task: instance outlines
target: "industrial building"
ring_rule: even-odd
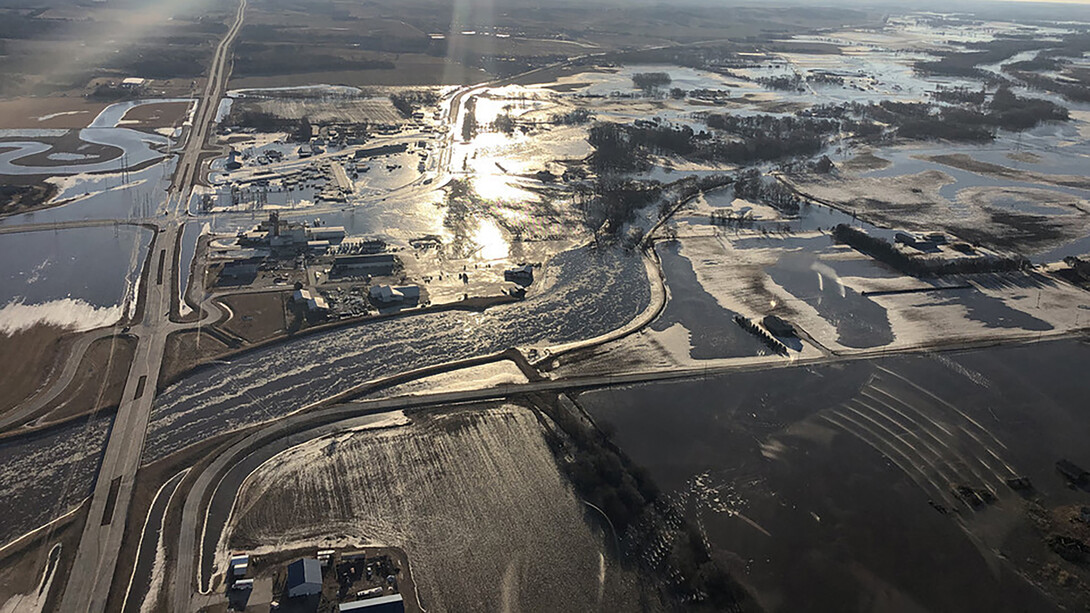
[[[254,256],[245,258],[227,261],[224,263],[219,275],[221,281],[230,281],[231,283],[244,284],[252,282],[257,275],[260,268],[264,261],[264,257],[258,256]]]
[[[393,154],[404,153],[409,146],[405,143],[393,144],[361,149],[355,151],[354,156],[357,159]]]
[[[786,337],[794,337],[798,334],[793,325],[779,317],[771,314],[763,318],[762,323],[767,330],[775,336]]]
[[[411,303],[419,301],[420,293],[420,287],[413,285],[407,286],[375,285],[370,290],[370,297],[372,301],[379,305],[389,305]]]
[[[344,240],[346,233],[344,226],[313,226],[306,229],[309,240],[316,241],[321,241],[338,242]]]
[[[363,274],[380,275],[390,274],[396,267],[399,262],[394,254],[360,254],[358,255],[338,255],[334,257],[334,262],[329,274],[334,276],[355,275]]]
[[[338,606],[338,612],[355,611],[363,611],[367,613],[404,613],[404,602],[403,597],[399,594],[395,594],[374,598],[343,603]]]
[[[308,247],[311,241],[326,241],[330,243],[342,241],[346,235],[345,227],[339,226],[317,226],[311,227],[303,224],[280,219],[278,211],[271,211],[268,219],[263,221],[246,232],[239,234],[238,238],[240,243],[246,245],[266,245],[274,249],[299,248]]]
[[[236,578],[245,576],[248,570],[249,558],[246,554],[233,555],[230,559],[229,566],[231,572],[231,576]]]
[[[290,564],[287,569],[287,579],[285,588],[290,598],[319,594],[322,589],[321,565],[317,559],[307,558],[302,558]]]
[[[317,294],[312,294],[309,290],[303,289],[299,289],[294,292],[292,298],[293,302],[303,305],[309,313],[322,314],[329,312],[329,306],[325,298]]]

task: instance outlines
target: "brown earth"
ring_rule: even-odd
[[[176,127],[181,125],[185,118],[190,106],[190,102],[171,102],[140,105],[132,108],[122,117],[122,126],[142,130],[152,130],[157,128]]]
[[[71,165],[73,161],[49,159],[49,155],[57,153],[77,153],[81,155],[90,156],[85,160],[79,160],[79,164],[109,161],[121,156],[123,152],[120,148],[96,143],[90,143],[80,139],[78,130],[70,130],[64,136],[54,137],[37,137],[33,139],[50,145],[51,149],[14,160],[13,163],[17,165],[38,166],[46,167]],[[4,141],[0,141],[1,147]]]
[[[77,96],[52,96],[48,97],[22,97],[0,100],[0,129],[23,129],[62,128],[75,129],[87,127],[108,103],[102,102],[93,102]],[[39,117],[47,117],[59,113],[71,113],[49,118],[40,122]]]
[[[229,85],[230,89],[312,85],[316,83],[334,83],[362,87],[381,86],[454,85],[479,83],[492,78],[486,72],[460,64],[447,62],[443,59],[422,55],[404,54],[395,62],[395,70],[321,71],[300,74],[231,78]]]
[[[251,343],[262,341],[284,333],[287,327],[286,302],[290,297],[290,293],[280,291],[233,295],[223,298],[222,302],[228,306],[235,315],[219,326],[225,330],[242,338]]]
[[[851,159],[838,164],[841,169],[853,172],[857,172],[884,169],[891,165],[891,161],[879,157],[868,151],[859,154]]]
[[[54,545],[61,544],[60,557],[49,592],[40,610],[49,611],[56,609],[68,572],[76,552],[89,506],[86,502],[76,512],[58,522],[50,528],[11,544],[8,549],[0,553],[0,603],[9,603],[12,598],[33,596],[38,588],[49,559],[50,552]]]
[[[159,381],[160,388],[196,366],[230,350],[228,345],[205,331],[188,330],[171,334],[167,339]]]
[[[1072,187],[1080,189],[1090,189],[1090,179],[1084,176],[1068,175],[1055,175],[1011,168],[995,164],[979,161],[965,154],[950,154],[946,155],[923,156],[921,159],[980,174],[987,176],[1011,179],[1026,182]]]
[[[76,377],[64,393],[48,406],[42,422],[54,422],[119,405],[135,351],[136,341],[131,337],[111,337],[97,340],[89,347],[82,360]]]
[[[59,359],[66,354],[74,336],[67,336],[63,329],[51,326],[38,325],[9,335],[0,335],[0,370],[3,374],[3,392],[0,396],[0,412],[7,411],[17,406],[47,385],[60,369]]]

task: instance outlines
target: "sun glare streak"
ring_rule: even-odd
[[[492,56],[495,49],[495,42],[487,33],[495,23],[494,17],[495,13],[494,0],[454,0],[451,21],[446,38],[447,52],[443,75],[443,84],[460,84],[465,78],[465,71],[469,67],[465,60],[475,55]],[[464,36],[463,32],[474,32]]]
[[[55,81],[79,74],[90,68],[102,68],[109,64],[110,59],[126,52],[127,47],[144,41],[151,42],[164,35],[164,25],[177,16],[205,16],[215,5],[209,0],[154,0],[149,2],[132,3],[106,11],[96,10],[94,18],[79,22],[74,33],[78,36],[79,44],[78,49],[64,44],[46,48],[37,59],[40,74],[45,82]],[[233,14],[232,7],[222,10],[225,20]],[[211,34],[210,39],[218,38],[218,34]]]
[[[491,261],[504,259],[509,255],[510,247],[499,226],[492,218],[486,218],[481,220],[472,237],[473,242],[478,246],[477,254],[480,259]]]

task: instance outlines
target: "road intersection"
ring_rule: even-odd
[[[163,207],[163,216],[154,244],[148,282],[143,284],[144,296],[143,319],[129,331],[137,338],[137,346],[93,492],[89,511],[59,609],[64,611],[97,613],[105,610],[127,521],[133,486],[144,443],[167,338],[172,329],[170,314],[174,293],[170,274],[163,274],[166,261],[174,269],[174,246],[182,229],[189,197],[200,176],[201,161],[218,105],[226,86],[230,48],[242,25],[247,0],[241,0],[233,24],[218,46],[186,145],[181,155],[171,189]]]

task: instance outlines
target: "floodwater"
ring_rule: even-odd
[[[900,147],[895,149],[875,151],[876,155],[891,161],[892,165],[883,169],[866,172],[862,176],[889,177],[920,173],[929,170],[939,170],[954,178],[955,182],[942,186],[938,193],[952,202],[956,202],[958,192],[969,187],[1002,187],[1044,189],[1056,191],[1082,198],[1090,198],[1090,190],[1020,181],[974,173],[938,163],[916,158],[918,156],[965,154],[973,158],[1007,167],[1038,171],[1048,174],[1064,174],[1060,167],[1051,165],[1039,169],[1027,164],[1021,164],[1006,157],[1011,150],[998,151],[994,149],[966,148],[930,148]],[[1055,214],[1057,210],[1050,207],[1041,207],[1027,203],[1019,203],[1018,211],[1033,214]],[[1084,170],[1075,171],[1071,174],[1081,174]],[[1081,163],[1090,163],[1087,159],[1081,159]],[[1022,208],[1027,204],[1031,205],[1031,209]]]
[[[824,265],[811,255],[803,253],[785,253],[775,265],[766,268],[766,272],[772,280],[798,299],[813,307],[821,317],[835,326],[838,334],[838,343],[847,347],[868,348],[886,345],[893,341],[893,334],[885,308],[841,283],[835,272]]]
[[[85,128],[79,131],[79,138],[85,142],[119,148],[123,153],[112,159],[104,161],[43,166],[24,165],[18,162],[22,158],[51,150],[52,146],[45,143],[34,141],[5,141],[2,146],[15,148],[0,154],[0,175],[39,175],[54,176],[84,173],[111,172],[121,170],[126,163],[131,167],[164,157],[162,150],[169,145],[170,141],[167,137],[126,128]]]
[[[736,374],[706,380],[653,384],[583,393],[578,399],[598,423],[613,429],[613,440],[654,478],[670,500],[702,525],[714,551],[733,560],[734,573],[769,611],[869,611],[873,610],[992,611],[1044,611],[1058,608],[1021,576],[1037,577],[1043,564],[1064,562],[1047,550],[1026,516],[1024,504],[1004,483],[1013,474],[1029,476],[1044,507],[1085,503],[1085,493],[1067,488],[1053,466],[1063,456],[1082,466],[1090,465],[1090,426],[1084,418],[1084,390],[1069,368],[1090,358],[1090,347],[1074,340],[1025,346],[913,356]],[[975,509],[953,498],[949,482],[989,488],[1000,498],[996,504]],[[928,504],[931,500],[952,510],[944,515]]]
[[[663,312],[650,326],[653,331],[661,332],[680,322],[690,333],[690,357],[697,359],[714,359],[768,354],[768,350],[757,338],[745,331],[733,321],[734,313],[722,307],[700,284],[689,259],[680,254],[678,243],[674,242],[657,249],[670,292],[667,304]]]
[[[89,125],[88,128],[116,128],[128,112],[136,107],[144,105],[189,102],[194,100],[186,98],[171,98],[169,99],[153,99],[126,101],[112,104],[103,109]]]
[[[183,302],[186,291],[189,285],[193,262],[198,242],[202,232],[202,228],[207,224],[204,222],[191,222],[184,225],[180,239],[179,262],[179,280],[178,295]]]
[[[319,209],[308,207],[279,209],[278,213],[282,220],[313,225],[317,222],[324,226],[343,226],[348,236],[383,236],[404,241],[426,235],[448,236],[448,232],[442,224],[442,194],[433,192],[406,198],[391,198],[387,200],[374,200],[355,205],[341,205],[336,208],[323,207]],[[234,233],[240,230],[247,230],[268,217],[268,211],[254,211],[249,215],[243,214],[203,216],[217,233]]]
[[[892,241],[896,231],[891,229],[874,226],[838,209],[815,203],[803,203],[797,215],[768,221],[758,220],[753,221],[750,227],[760,230],[779,231],[785,228],[794,233],[804,233],[830,229],[840,224],[853,226],[866,231],[869,235],[882,237]],[[714,191],[705,195],[705,200],[709,206],[716,208],[734,208],[733,202],[735,199],[733,187]],[[693,216],[686,218],[691,223],[710,223],[709,218]],[[748,243],[737,241],[735,247],[743,247]]]
[[[1090,190],[1063,186],[1014,180],[975,173],[917,158],[921,156],[961,153],[981,161],[1019,170],[1049,174],[1084,176],[1090,157],[1073,150],[1069,153],[1022,146],[1013,149],[1009,142],[978,147],[936,148],[901,147],[874,152],[880,157],[890,160],[893,164],[884,169],[866,172],[862,176],[889,177],[906,175],[937,169],[956,180],[939,188],[940,195],[950,201],[953,213],[970,222],[976,213],[968,205],[958,202],[958,195],[963,189],[980,187],[1002,189],[1049,191],[1076,197],[1085,202],[1090,200]],[[1019,214],[1045,216],[1067,215],[1074,212],[1073,207],[1041,203],[1015,193],[1003,194],[990,202],[997,209],[1009,209]],[[1090,237],[1080,237],[1061,244],[1026,254],[1039,262],[1056,261],[1068,255],[1084,255],[1090,248]],[[1024,162],[1011,159],[1008,155],[1018,151],[1033,154],[1038,161]]]
[[[0,241],[0,259],[6,264],[0,276],[0,328],[7,329],[25,327],[39,322],[84,329],[113,324],[135,300],[135,288],[153,233],[149,230],[134,226],[115,226],[21,233],[6,235]]]
[[[143,461],[153,461],[206,438],[255,423],[269,421],[370,380],[426,366],[502,351],[513,346],[562,343],[599,336],[625,325],[646,308],[651,297],[641,256],[622,250],[581,248],[554,256],[524,302],[496,307],[481,313],[455,311],[417,315],[369,323],[316,334],[240,356],[230,363],[207,368],[170,387],[155,402]]]
[[[109,415],[86,420],[79,420],[51,428],[38,434],[21,437],[0,444],[0,515],[5,518],[0,524],[0,546],[67,513],[77,506],[91,493],[113,416]]]
[[[135,219],[153,217],[166,198],[166,192],[176,161],[173,157],[161,163],[127,174],[127,183],[121,174],[79,175],[52,179],[60,189],[54,201],[72,200],[61,206],[0,219],[0,224],[5,226],[105,219]]]

